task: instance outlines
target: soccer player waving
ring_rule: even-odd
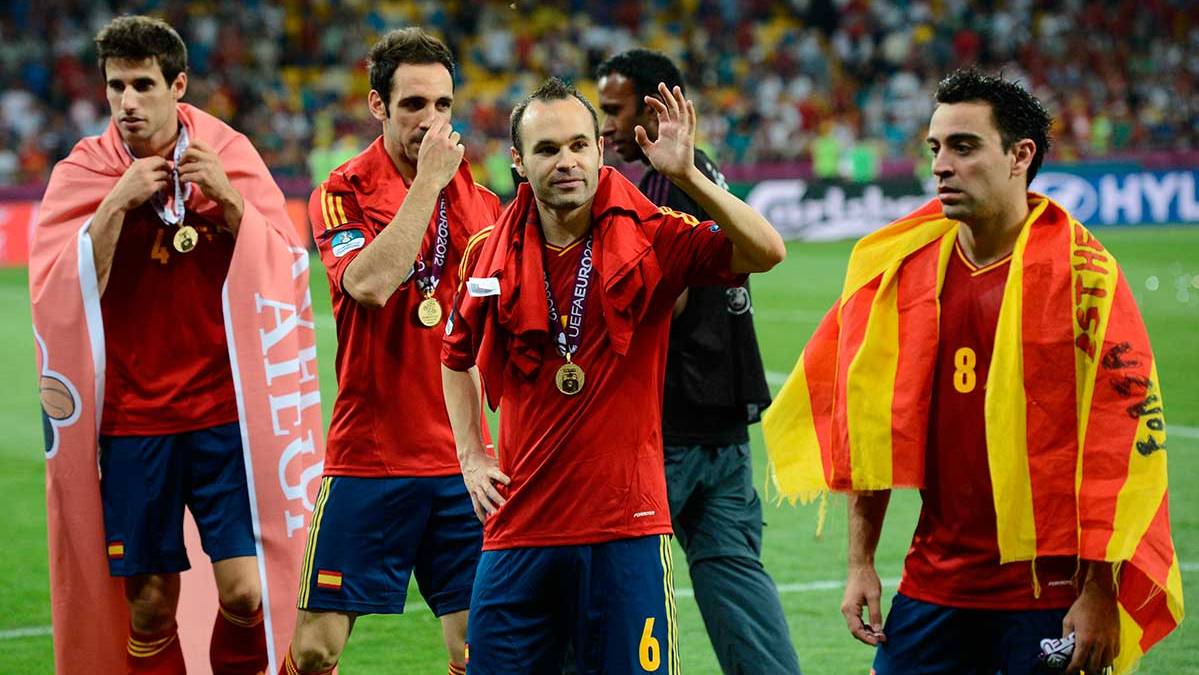
[[[336,666],[358,614],[402,613],[412,571],[428,606],[441,621],[451,674],[463,672],[466,619],[482,534],[458,469],[453,437],[440,384],[439,355],[445,315],[459,281],[459,263],[474,233],[495,222],[499,199],[474,183],[457,134],[450,126],[454,64],[447,46],[418,28],[388,32],[370,51],[370,112],[382,124],[382,134],[366,150],[337,169],[313,192],[309,207],[317,245],[328,272],[339,345],[336,362],[338,393],[332,416],[325,474],[310,530],[298,602],[301,611],[283,674],[328,673]]]
[[[570,639],[580,672],[677,672],[679,667],[670,542],[671,524],[663,468],[661,433],[662,382],[673,302],[687,286],[736,283],[781,261],[785,252],[781,237],[761,215],[705,177],[694,165],[695,111],[679,89],[659,88],[660,98],[645,98],[658,114],[658,136],[651,142],[642,128],[636,137],[653,166],[691,196],[715,221],[706,221],[655,206],[615,170],[602,167],[602,142],[595,108],[574,89],[552,78],[515,108],[511,117],[512,155],[519,172],[528,179],[468,264],[469,276],[448,327],[442,355],[443,380],[463,474],[485,532],[468,629],[471,673],[553,673]],[[474,386],[468,370],[477,363],[489,401],[501,414],[498,458],[484,451]]]

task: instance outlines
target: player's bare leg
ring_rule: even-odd
[[[464,610],[441,616],[442,634],[449,658],[451,668],[460,665],[465,673],[465,643],[469,611]]]
[[[151,634],[160,633],[171,627],[174,622],[180,591],[180,574],[150,574],[127,577],[125,584],[125,593],[130,613],[132,628],[136,633]]]
[[[221,606],[238,614],[250,614],[258,610],[261,604],[261,587],[257,559],[253,556],[243,556],[222,560],[212,564]]]
[[[357,614],[332,611],[317,611],[299,610],[290,651],[290,658],[301,673],[320,673],[332,669],[338,662],[351,633]]]
[[[241,556],[213,562],[213,567],[220,605],[215,621],[210,648],[210,659],[214,672],[224,675],[254,675],[265,670],[269,662],[267,651],[261,599],[261,585],[257,560],[254,556]]]
[[[183,656],[177,635],[175,616],[180,590],[180,578],[177,573],[141,575],[125,578],[125,593],[130,613],[131,622],[126,661],[127,672],[133,674],[147,673],[180,675],[185,672]]]

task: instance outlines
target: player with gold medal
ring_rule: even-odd
[[[433,249],[432,262],[427,266],[422,259],[417,261],[416,284],[425,297],[418,305],[417,318],[422,326],[430,328],[439,324],[443,317],[443,309],[434,294],[440,281],[445,264],[449,241],[449,226],[445,199],[443,195],[438,201],[437,230]]]
[[[559,354],[567,361],[559,367],[555,375],[555,383],[558,391],[567,396],[572,396],[581,392],[585,383],[585,372],[579,365],[573,362],[572,355],[578,350],[581,339],[586,297],[592,269],[592,236],[588,235],[575,277],[575,283],[570,297],[569,310],[567,316],[562,316],[553,297],[548,271],[548,265],[543,266],[546,270],[545,289],[550,322]]]

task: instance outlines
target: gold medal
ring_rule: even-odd
[[[195,228],[187,225],[183,225],[179,227],[173,239],[173,245],[176,251],[183,253],[187,253],[193,250],[198,242],[198,235]]]
[[[573,362],[568,362],[559,367],[556,373],[555,380],[557,388],[562,394],[572,396],[580,392],[584,386],[585,376],[583,369]]]
[[[417,313],[419,322],[426,327],[433,327],[437,325],[441,322],[443,314],[442,308],[437,300],[430,295],[420,302]]]

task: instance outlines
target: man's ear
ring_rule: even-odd
[[[1025,138],[1013,144],[1011,149],[1012,159],[1012,163],[1010,174],[1012,178],[1027,176],[1028,172],[1037,150],[1035,141],[1031,139]]]
[[[381,122],[386,120],[388,117],[387,105],[381,96],[376,90],[372,89],[368,95],[368,106],[372,117]]]
[[[186,72],[181,71],[171,84],[171,88],[174,99],[177,101],[181,100],[187,91],[188,80]]]
[[[526,170],[523,165],[522,156],[516,147],[512,146],[510,149],[512,160],[518,174],[523,178],[527,178]]]

